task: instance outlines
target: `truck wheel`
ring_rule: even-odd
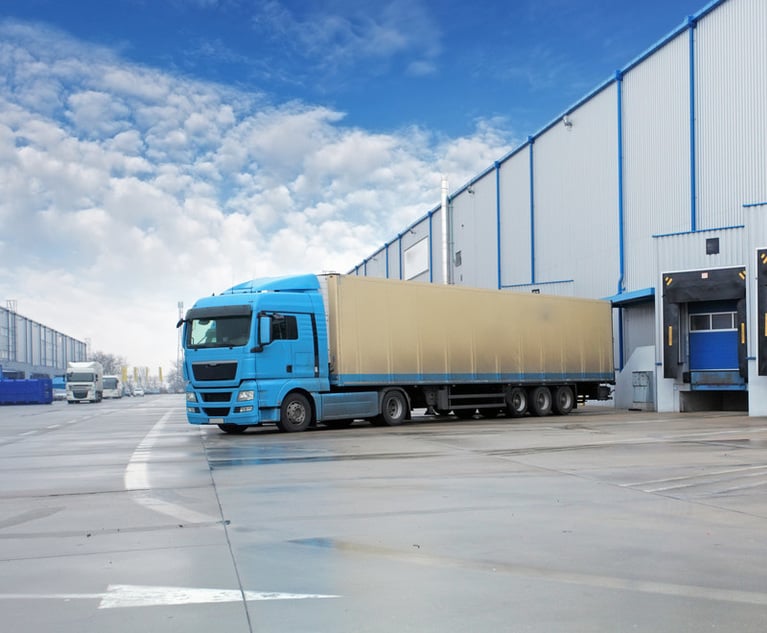
[[[282,403],[280,419],[277,423],[279,430],[285,432],[296,432],[303,431],[310,425],[312,417],[312,413],[310,405],[307,399],[299,393],[292,393],[287,395]]]
[[[245,432],[248,427],[243,425],[234,424],[228,423],[223,424],[218,424],[219,429],[226,433],[231,434],[241,434]]]
[[[544,386],[540,386],[533,389],[530,394],[530,407],[531,413],[535,416],[545,416],[550,414],[552,409],[552,397],[549,388]]]
[[[523,389],[519,387],[514,387],[506,395],[507,412],[512,417],[519,417],[524,416],[527,411],[528,405],[528,401],[527,392]]]
[[[553,396],[553,412],[557,415],[568,415],[573,409],[575,404],[575,400],[572,388],[568,386],[560,386],[555,389]]]
[[[408,409],[407,401],[403,393],[397,390],[391,390],[384,393],[381,402],[381,413],[379,418],[386,426],[397,426],[402,424],[407,417]]]

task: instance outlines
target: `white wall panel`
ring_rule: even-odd
[[[528,283],[531,279],[530,260],[530,190],[529,149],[525,147],[502,163],[500,167],[501,228],[501,244],[502,286]]]
[[[741,228],[712,231],[701,231],[693,233],[675,234],[655,238],[655,244],[658,274],[689,270],[703,270],[713,268],[735,267],[745,265],[744,240],[745,231]],[[715,255],[706,255],[706,239],[719,238],[719,253]]]
[[[484,288],[498,288],[497,271],[497,215],[495,170],[491,170],[452,199],[452,225],[454,268],[453,280],[455,284]],[[460,252],[460,266],[454,258]]]
[[[696,31],[696,101],[698,140],[698,228],[713,228],[742,224],[742,204],[767,201],[767,117],[764,112],[767,101],[767,2],[763,0],[731,0],[721,5],[699,22]]]
[[[537,138],[534,144],[535,254],[535,282],[545,282],[576,279],[578,296],[599,297],[615,294],[617,288],[618,272],[617,117],[617,88],[613,83],[569,115],[572,126],[556,125]]]
[[[689,64],[688,37],[686,33],[677,37],[623,76],[623,121],[625,278],[624,283],[627,291],[655,286],[653,235],[688,231],[691,227]]]
[[[523,284],[508,286],[504,289],[514,292],[552,295],[557,296],[565,296],[570,297],[575,296],[574,289],[575,285],[573,281],[556,282],[539,284]]]
[[[360,271],[360,275],[375,277],[386,277],[386,252],[385,249],[378,252],[364,262],[363,266],[365,271]]]

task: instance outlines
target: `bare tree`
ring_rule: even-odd
[[[92,354],[92,360],[99,362],[103,367],[105,375],[120,375],[123,367],[127,367],[127,362],[124,358],[98,351],[97,351]]]
[[[184,391],[186,382],[183,376],[183,361],[181,360],[173,363],[174,368],[170,373],[167,379],[167,382],[169,386],[169,391],[173,393],[180,393]]]

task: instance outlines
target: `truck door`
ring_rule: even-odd
[[[316,330],[312,315],[304,313],[280,313],[270,314],[270,341],[256,358],[259,378],[265,378],[305,380],[315,378],[317,369],[317,345]]]

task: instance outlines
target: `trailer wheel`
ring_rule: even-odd
[[[552,410],[552,397],[549,388],[544,386],[540,386],[533,389],[530,394],[530,407],[531,413],[535,416],[545,416],[550,414]]]
[[[403,393],[397,390],[389,390],[384,393],[381,402],[381,413],[379,418],[386,426],[397,426],[402,424],[407,417],[408,409],[407,401]]]
[[[553,412],[557,415],[567,415],[573,410],[575,403],[574,393],[571,387],[567,386],[560,386],[555,389],[553,396]]]
[[[228,434],[242,434],[247,430],[247,426],[228,423],[223,424],[219,424],[218,426],[220,430]]]
[[[528,405],[528,397],[527,393],[523,388],[515,387],[510,390],[506,395],[507,412],[512,417],[519,417],[524,416],[527,411]]]
[[[312,418],[312,412],[310,404],[306,397],[299,393],[289,393],[282,402],[280,419],[277,423],[279,430],[285,432],[296,432],[303,431],[310,425]]]

